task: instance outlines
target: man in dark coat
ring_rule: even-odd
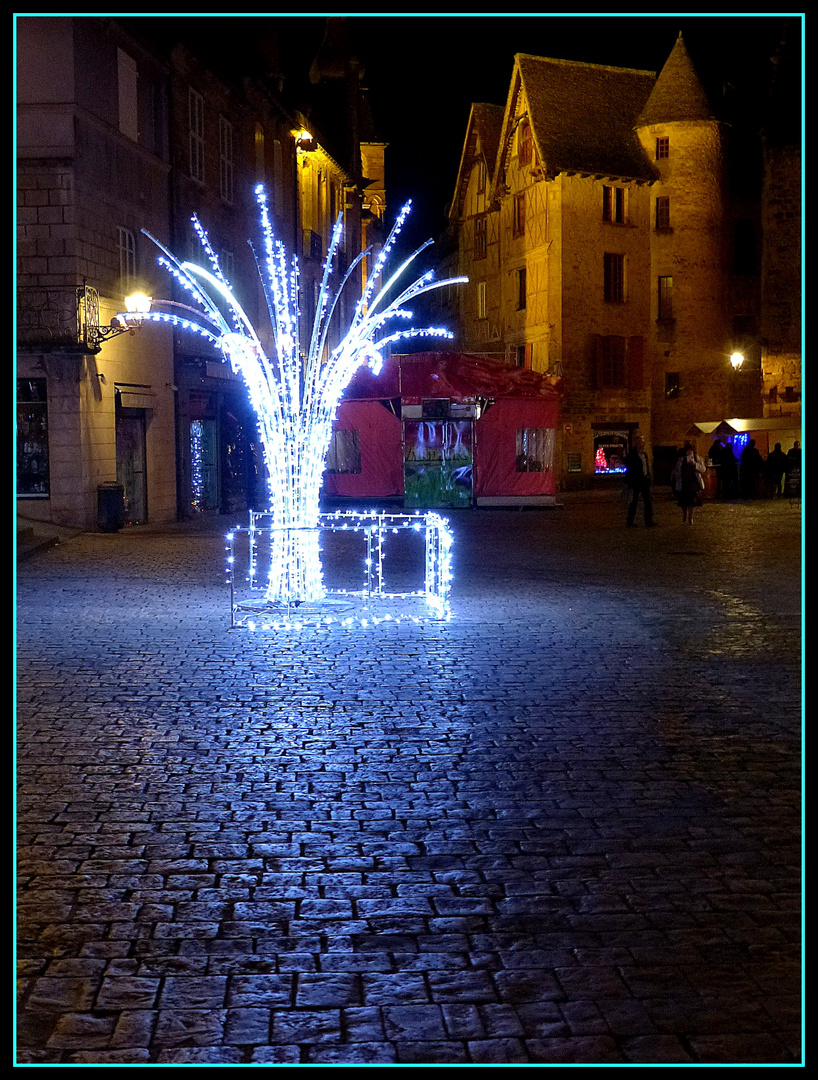
[[[728,442],[722,446],[720,458],[719,472],[721,476],[721,495],[725,498],[733,498],[737,496],[738,478],[738,463],[732,445]]]
[[[626,457],[625,462],[627,471],[626,476],[626,481],[629,491],[629,498],[626,523],[629,527],[634,525],[637,507],[640,497],[643,503],[644,517],[645,526],[654,526],[651,488],[652,482],[649,463],[645,449],[644,440],[641,435],[636,435],[632,448]]]
[[[772,497],[783,495],[783,485],[784,477],[787,467],[787,455],[782,451],[781,443],[776,443],[774,449],[767,455],[766,468]]]
[[[741,455],[740,466],[740,475],[741,497],[747,499],[753,499],[757,497],[759,480],[763,470],[763,460],[754,440],[750,439]]]
[[[792,448],[786,454],[787,461],[786,480],[786,492],[791,497],[800,497],[801,493],[801,450],[799,441],[795,441]]]

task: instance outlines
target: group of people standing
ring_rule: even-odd
[[[731,444],[716,440],[710,450],[710,459],[716,470],[716,497],[721,498],[739,497],[745,499],[753,499],[765,494],[771,497],[783,496],[787,491],[800,496],[801,451],[799,442],[795,441],[791,449],[785,454],[780,443],[776,443],[765,460],[756,445],[755,440],[750,439],[737,460]]]
[[[716,471],[716,498],[756,498],[761,492],[762,479],[766,480],[768,493],[772,496],[781,496],[788,490],[800,496],[800,479],[801,457],[800,444],[796,441],[792,449],[785,454],[779,442],[764,460],[754,440],[750,439],[738,460],[731,445],[717,440],[710,449],[709,458]],[[694,443],[687,441],[678,454],[671,476],[671,488],[682,514],[682,522],[692,526],[696,509],[702,505],[707,464],[698,454]],[[626,457],[626,481],[629,493],[626,525],[634,526],[639,500],[643,505],[645,526],[655,526],[652,495],[652,477],[643,437],[636,434],[631,450]]]

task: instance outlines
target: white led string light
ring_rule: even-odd
[[[251,511],[249,529],[238,526],[226,536],[226,573],[231,595],[231,625],[259,629],[302,628],[307,625],[322,627],[363,627],[406,622],[446,621],[450,618],[451,560],[452,534],[446,519],[434,512],[390,513],[374,511],[340,511],[319,515],[315,532],[347,532],[363,534],[367,546],[361,589],[325,589],[325,596],[335,601],[353,601],[354,613],[345,612],[343,602],[337,611],[330,605],[305,606],[267,605],[258,601],[259,590],[255,588],[259,557],[265,541],[275,547],[277,529],[270,524],[270,514]],[[386,537],[408,530],[425,538],[425,579],[423,588],[407,591],[387,589],[384,577],[384,550]],[[247,564],[243,578],[248,588],[242,589],[241,563]],[[236,545],[245,539],[242,552],[237,556]]]
[[[403,208],[366,281],[345,335],[331,352],[327,352],[328,329],[344,288],[368,252],[359,254],[336,287],[331,282],[343,233],[340,215],[335,226],[323,270],[314,320],[302,352],[299,334],[299,267],[274,234],[262,185],[255,189],[262,225],[263,257],[256,260],[271,320],[275,349],[268,357],[255,330],[223,274],[206,233],[195,215],[192,223],[212,269],[179,260],[150,234],[145,233],[163,252],[160,262],[190,295],[198,307],[167,301],[154,301],[167,310],[128,314],[128,318],[169,323],[202,336],[222,353],[235,372],[243,377],[257,420],[268,478],[269,511],[250,515],[248,580],[271,605],[322,601],[326,596],[320,557],[319,533],[338,527],[369,529],[376,556],[376,586],[382,595],[382,549],[384,529],[424,528],[427,542],[425,597],[437,617],[448,617],[451,537],[444,520],[437,515],[419,516],[407,526],[405,515],[388,525],[384,515],[348,514],[348,522],[320,513],[319,503],[324,466],[339,402],[354,373],[365,363],[377,374],[383,362],[383,348],[400,339],[419,336],[452,338],[443,328],[389,330],[392,321],[412,318],[405,305],[420,295],[443,286],[468,281],[462,277],[436,281],[428,271],[390,300],[389,294],[430,240],[414,251],[381,285],[381,278],[412,203]],[[258,541],[261,533],[269,536],[269,565],[264,582],[259,580]],[[228,542],[228,574],[234,589],[232,535]]]

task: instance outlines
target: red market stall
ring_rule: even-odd
[[[337,411],[332,440],[327,458],[324,486],[327,495],[350,498],[384,498],[403,496],[402,444],[402,427],[400,417],[391,409],[390,400],[385,400],[351,400],[343,402]]]
[[[405,507],[428,508],[468,506],[549,505],[556,501],[554,458],[559,409],[559,382],[542,374],[459,353],[418,353],[390,357],[378,377],[366,368],[354,378],[338,410],[325,475],[326,495],[353,498],[402,497]]]

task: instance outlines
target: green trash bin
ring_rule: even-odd
[[[97,523],[99,531],[109,533],[116,532],[123,528],[125,520],[124,486],[116,482],[106,482],[98,485],[98,504]]]

